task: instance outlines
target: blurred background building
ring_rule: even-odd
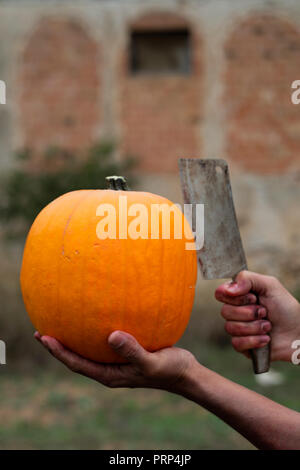
[[[251,269],[278,276],[296,294],[300,292],[300,106],[292,103],[292,82],[300,78],[300,3],[296,0],[90,0],[84,1],[50,0],[0,0],[0,79],[7,83],[7,103],[0,106],[0,170],[2,178],[24,164],[15,159],[15,153],[29,148],[31,157],[26,163],[30,172],[37,173],[43,169],[43,155],[51,148],[60,148],[72,154],[90,148],[95,142],[110,141],[115,143],[114,162],[122,162],[129,154],[135,157],[136,188],[161,194],[176,202],[182,202],[177,165],[177,157],[225,158],[230,163],[233,191],[243,240]],[[8,343],[8,365],[27,356],[38,362],[43,360],[38,346],[32,345],[31,328],[20,297],[18,276],[24,242],[6,242],[2,236],[0,243],[0,292],[3,302],[0,320],[0,337]],[[215,339],[219,345],[229,342],[223,332],[223,323],[218,314],[219,308],[212,297],[216,283],[200,281],[195,308],[185,345]]]
[[[269,271],[295,281],[300,272],[299,257],[300,236],[299,229],[300,107],[291,103],[291,83],[300,77],[300,4],[295,1],[214,0],[210,1],[174,0],[57,1],[6,1],[0,3],[0,75],[7,85],[7,104],[0,107],[1,172],[13,165],[12,153],[15,149],[28,148],[40,153],[52,145],[73,150],[84,148],[101,138],[111,139],[117,143],[116,159],[128,154],[136,156],[139,187],[180,201],[177,161],[178,156],[220,157],[227,159],[231,166],[235,199],[246,248],[253,268]]]

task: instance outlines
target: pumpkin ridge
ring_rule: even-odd
[[[161,316],[164,312],[161,312],[161,308],[163,293],[163,288],[161,288],[159,292],[158,307],[157,315],[156,317],[156,321],[153,322],[153,329],[151,339],[151,343],[153,344],[155,336],[159,337],[159,326],[161,326]],[[162,244],[161,242],[161,259],[164,259],[165,251],[164,241]],[[163,277],[163,266],[161,270],[160,269],[159,283],[160,285],[164,284],[162,283]],[[164,267],[164,262],[163,265]]]
[[[126,269],[128,260],[126,247],[122,246],[123,267],[122,270],[122,288],[123,292],[121,297],[122,299],[121,318],[120,323],[122,326],[122,331],[125,327],[126,330],[126,322],[125,320],[127,300],[127,296],[126,279]]]
[[[88,242],[83,255],[82,268],[82,272],[81,287],[82,285],[81,294],[81,322],[80,320],[82,334],[81,335],[81,345],[84,346],[85,339],[84,334],[85,330],[84,326],[86,322],[85,310],[86,308],[86,299],[84,293],[85,288],[86,274],[87,254],[90,247],[89,243]],[[91,224],[91,216],[90,211],[89,209],[87,218],[88,220],[87,233],[90,234],[89,228]],[[93,192],[90,192],[88,195],[93,196]],[[88,196],[85,200],[87,201],[89,198]],[[91,206],[93,205],[92,203]],[[90,237],[91,239],[91,234]]]
[[[74,205],[68,218],[66,224],[64,228],[62,239],[62,247],[60,251],[59,258],[57,276],[57,297],[56,295],[57,301],[56,300],[57,306],[57,319],[61,322],[60,294],[60,293],[61,272],[63,259],[60,255],[64,256],[64,242],[67,232],[68,228],[73,217],[75,213],[78,209],[80,207],[81,203],[87,199],[89,194],[91,194],[91,193],[88,189],[88,194],[85,193],[82,198],[78,201]]]
[[[30,238],[30,234],[34,231],[35,227],[35,224],[33,224],[27,238],[25,246],[24,251],[23,261],[21,271],[21,287],[23,284],[23,278],[28,250],[30,247],[29,243],[33,243],[32,242]],[[53,216],[55,215],[55,204],[54,204],[56,200],[49,204],[42,210],[40,214],[45,213],[46,213],[46,207],[50,210],[50,213],[44,229],[48,229],[50,225],[53,220]],[[38,331],[40,331],[40,323],[39,319],[36,320],[36,324],[35,326]],[[26,278],[25,281],[26,283]]]

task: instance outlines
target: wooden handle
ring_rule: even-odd
[[[255,349],[250,350],[251,358],[252,358],[253,368],[255,374],[259,374],[264,373],[269,371],[270,365],[270,343],[269,343],[263,347]]]

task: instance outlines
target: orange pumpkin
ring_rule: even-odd
[[[154,351],[174,344],[182,335],[188,323],[193,302],[197,271],[196,252],[184,249],[188,238],[175,239],[174,232],[178,218],[174,216],[177,210],[180,214],[179,219],[183,222],[184,216],[178,208],[171,215],[171,225],[170,239],[163,239],[161,215],[158,229],[159,235],[157,239],[150,238],[102,239],[99,212],[99,204],[109,204],[115,209],[117,234],[119,229],[119,197],[126,194],[128,209],[136,203],[142,204],[151,212],[152,203],[172,205],[170,201],[160,196],[144,192],[109,190],[80,190],[68,193],[56,199],[43,209],[33,223],[26,242],[21,272],[21,286],[25,306],[33,324],[41,334],[55,337],[67,347],[83,356],[99,362],[122,362],[121,358],[107,345],[107,338],[113,330],[122,330],[134,335],[147,350]],[[134,219],[129,214],[127,220],[128,226]],[[146,214],[142,213],[140,221],[145,222]]]

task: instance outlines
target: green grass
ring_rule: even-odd
[[[0,413],[0,449],[190,449],[251,449],[252,447],[246,440],[210,413],[195,404],[177,396],[156,390],[146,390],[108,389],[83,377],[71,373],[63,368],[22,372],[7,365],[1,368],[0,387],[1,398]],[[300,371],[296,366],[276,365],[275,369],[283,371],[286,382],[280,386],[264,388],[256,384],[248,361],[235,353],[229,348],[220,348],[204,345],[193,350],[201,362],[229,378],[255,390],[287,406],[300,410],[300,403],[298,393],[300,382]]]

